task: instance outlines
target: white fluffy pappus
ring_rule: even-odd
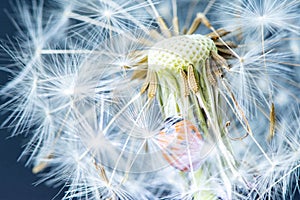
[[[25,4],[19,5],[27,31],[20,31],[21,37],[16,44],[3,47],[15,62],[14,67],[2,68],[16,77],[1,89],[1,94],[7,95],[7,102],[0,107],[13,112],[2,125],[15,127],[13,134],[28,133],[31,138],[23,154],[29,157],[27,165],[34,163],[33,172],[43,175],[42,182],[68,187],[64,199],[250,199],[287,198],[294,193],[293,182],[299,174],[299,116],[299,86],[295,68],[300,65],[297,59],[299,40],[298,10],[300,1],[238,0],[229,2],[219,1],[182,1],[178,0],[158,1],[147,0],[125,1],[91,0],[87,2],[56,0],[53,8],[46,11],[46,17],[42,15],[44,6],[33,3],[32,9]],[[189,172],[175,167],[162,155],[164,150],[156,137],[168,125],[172,126],[168,132],[171,139],[179,136],[185,148],[183,153],[188,159]],[[191,151],[190,129],[201,136],[201,142],[209,147],[201,164],[193,169],[193,157],[203,155]],[[166,124],[166,120],[175,116],[189,122],[191,129],[178,123]]]
[[[299,27],[297,24],[299,20],[298,10],[299,8],[299,2],[296,0],[282,0],[284,1],[276,0],[252,0],[246,1],[240,0],[236,0],[230,2],[220,3],[216,6],[218,11],[224,14],[222,18],[218,22],[222,24],[223,27],[230,30],[234,30],[241,29],[243,32],[243,34],[257,34],[265,36],[265,35],[270,34],[276,33],[277,31],[286,30],[292,33],[299,34]]]

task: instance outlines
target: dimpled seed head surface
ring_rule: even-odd
[[[178,71],[181,69],[186,70],[189,64],[196,66],[204,61],[209,57],[210,51],[218,51],[213,41],[209,38],[205,36],[198,34],[192,35],[185,35],[172,37],[161,41],[157,43],[149,50],[148,55],[148,65],[150,70],[159,71],[165,69],[169,69]]]

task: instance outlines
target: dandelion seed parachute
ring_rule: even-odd
[[[263,34],[265,36],[276,33],[278,31],[282,30],[286,30],[291,33],[299,33],[299,26],[296,24],[299,20],[298,10],[299,8],[299,1],[295,0],[251,0],[247,1],[239,0],[234,0],[236,1],[231,1],[225,4],[218,3],[217,10],[224,13],[224,17],[219,20],[223,27],[228,28],[231,30],[235,30],[240,29],[246,35],[259,35]]]

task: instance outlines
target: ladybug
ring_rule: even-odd
[[[201,161],[198,156],[200,150],[203,145],[203,139],[197,127],[191,122],[179,116],[176,116],[167,118],[164,122],[164,127],[160,131],[156,138],[160,147],[162,151],[163,156],[168,163],[172,166],[182,171],[187,172],[191,170],[191,166],[195,170],[200,167]]]

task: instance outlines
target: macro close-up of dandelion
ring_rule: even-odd
[[[1,115],[5,116],[0,126],[8,130],[10,136],[24,135],[27,140],[19,158],[39,179],[36,184],[44,184],[61,189],[63,199],[147,200],[160,199],[196,200],[217,199],[227,200],[248,199],[296,199],[299,192],[300,158],[300,36],[300,0],[234,0],[230,1],[212,0],[60,0],[51,1],[34,0],[30,1],[15,1],[11,20],[16,29],[16,34],[0,41],[1,56],[8,58],[9,64],[0,65],[0,71],[9,74],[9,81],[0,87],[1,101]]]

